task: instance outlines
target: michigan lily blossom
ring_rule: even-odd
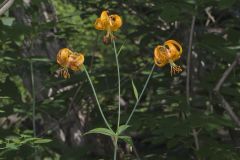
[[[74,52],[73,53],[70,49],[66,48],[62,48],[64,49],[60,49],[57,55],[57,62],[62,68],[60,70],[60,75],[64,77],[66,80],[66,78],[70,78],[70,73],[69,75],[68,69],[70,69],[74,71],[76,71],[80,70],[84,62],[84,58],[83,54]]]
[[[107,32],[108,33],[104,36],[103,41],[104,43],[108,43],[109,38],[111,41],[115,38],[113,34],[113,32],[118,30],[122,25],[122,20],[120,16],[116,14],[109,15],[109,12],[107,11],[102,11],[101,15],[100,17],[96,19],[95,24],[95,28],[98,30],[106,30]]]
[[[182,70],[182,68],[174,63],[177,60],[181,57],[182,52],[182,48],[180,44],[174,40],[169,40],[165,42],[164,41],[164,45],[159,45],[155,47],[154,52],[154,61],[157,66],[162,67],[169,63],[171,68],[171,72],[170,70],[171,75],[177,73],[181,72]]]

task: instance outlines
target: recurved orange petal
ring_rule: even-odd
[[[164,44],[168,49],[170,53],[169,56],[170,56],[169,58],[174,61],[180,58],[180,57],[182,53],[182,48],[180,44],[174,40],[169,40],[164,43]]]
[[[75,53],[71,55],[70,54],[69,61],[69,68],[73,70],[74,71],[80,70],[84,62],[84,58],[83,54],[79,53],[81,54],[77,54]]]
[[[120,16],[115,14],[113,15],[111,15],[110,18],[110,29],[111,31],[115,31],[119,29],[122,25],[122,20]]]
[[[104,26],[107,27],[108,24],[109,26],[109,20],[108,11],[102,11],[100,18],[101,21]]]
[[[161,61],[158,59],[154,58],[154,62],[157,66],[162,67],[166,65],[167,63],[165,61]]]
[[[165,47],[160,45],[159,44],[156,48],[155,46],[154,53],[154,60],[155,64],[161,67],[167,64],[168,62],[167,51]]]
[[[67,67],[69,57],[72,53],[72,51],[67,48],[64,48],[60,50],[59,51],[57,55],[57,63],[63,67]]]
[[[95,29],[100,30],[106,30],[106,28],[104,24],[102,23],[101,18],[97,18],[94,25],[95,27]]]
[[[179,53],[181,56],[182,52],[182,47],[179,43],[174,40],[169,40],[165,42],[164,45],[169,45],[170,46],[171,45],[172,47],[176,47],[175,48]]]

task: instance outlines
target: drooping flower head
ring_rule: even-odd
[[[60,75],[64,77],[65,78],[70,78],[70,75],[68,71],[69,68],[74,71],[76,71],[80,70],[84,62],[84,58],[83,54],[79,53],[75,53],[71,51],[71,50],[67,48],[62,48],[64,49],[60,49],[57,55],[57,62],[62,68],[60,70]]]
[[[70,69],[74,71],[76,71],[80,70],[82,66],[84,61],[84,57],[83,54],[79,53],[81,54],[77,53],[72,53],[69,57],[69,61],[68,59],[69,63],[68,64]]]
[[[165,42],[164,41],[164,45],[158,45],[154,50],[154,61],[157,66],[162,67],[169,63],[171,67],[171,75],[177,73],[181,72],[182,70],[182,68],[181,67],[176,65],[174,62],[180,58],[182,53],[182,48],[180,44],[174,40],[169,40]]]
[[[122,25],[122,20],[120,16],[116,14],[109,15],[108,12],[109,11],[102,11],[101,15],[100,17],[96,19],[95,24],[95,28],[98,30],[106,30],[107,32],[108,33],[104,36],[103,40],[106,44],[110,38],[112,41],[114,37],[113,32],[118,30]]]

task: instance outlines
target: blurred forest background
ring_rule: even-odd
[[[147,89],[131,122],[131,126],[125,134],[131,136],[134,143],[133,147],[120,141],[119,145],[118,158],[122,160],[192,160],[240,160],[240,59],[238,53],[240,49],[240,4],[238,0],[104,0],[15,0],[12,6],[0,18],[0,155],[0,159],[15,160],[37,159],[42,160],[83,160],[112,159],[113,145],[110,138],[102,135],[94,134],[82,136],[86,131],[96,127],[104,127],[104,123],[101,117],[85,74],[81,72],[72,73],[70,79],[64,79],[55,74],[59,67],[56,63],[56,55],[60,48],[66,47],[85,54],[85,64],[88,68],[92,77],[105,114],[111,124],[116,125],[117,119],[117,76],[113,45],[103,45],[102,38],[106,32],[95,31],[94,22],[103,9],[122,16],[123,25],[119,31],[115,33],[117,37],[116,44],[118,48],[124,43],[122,52],[119,58],[122,81],[122,123],[124,123],[129,115],[135,102],[131,79],[135,84],[137,89],[141,90],[153,63],[153,51],[156,45],[160,44],[169,39],[177,40],[183,46],[183,55],[176,63],[184,68],[182,73],[170,76],[170,67],[156,68]],[[35,114],[36,126],[33,127],[33,111]],[[36,103],[35,112],[33,108],[34,98]]]

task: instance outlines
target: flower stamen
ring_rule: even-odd
[[[174,63],[172,60],[169,60],[169,63],[171,67],[171,72],[170,70],[171,76],[174,74],[182,72],[182,68]]]

